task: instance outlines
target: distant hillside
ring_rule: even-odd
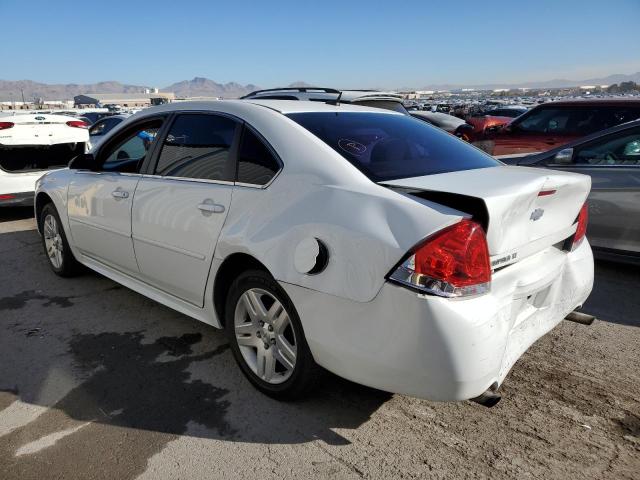
[[[481,90],[486,90],[506,88],[535,88],[539,89],[552,88],[561,88],[574,87],[584,85],[610,85],[627,81],[640,82],[640,71],[632,74],[615,74],[604,77],[578,80],[558,79],[517,83],[464,84],[433,84],[421,88],[425,90],[450,90],[462,88],[475,88]]]
[[[0,80],[0,101],[22,101],[22,91],[26,101],[32,101],[36,98],[42,98],[45,100],[72,100],[74,96],[84,93],[138,93],[149,87],[125,84],[115,81],[108,81],[91,84],[49,84],[39,83],[29,80],[10,81]]]
[[[0,101],[21,101],[23,91],[25,101],[32,101],[36,98],[42,98],[46,100],[72,100],[74,96],[85,93],[140,93],[151,86],[131,85],[114,81],[108,81],[91,84],[47,84],[26,80],[12,81],[0,80]],[[211,96],[229,98],[236,98],[260,88],[251,84],[244,86],[234,82],[221,84],[209,79],[197,77],[191,80],[185,80],[160,89],[161,91],[174,92],[178,97]]]
[[[36,98],[42,98],[46,100],[72,100],[74,96],[84,93],[140,93],[151,86],[123,84],[116,81],[108,81],[90,84],[47,84],[26,80],[10,81],[0,80],[0,101],[22,101],[22,90],[26,101],[32,101]],[[469,84],[440,84],[421,87],[425,90],[450,90],[460,88],[495,89],[500,88],[556,88],[571,87],[583,85],[608,85],[629,81],[640,83],[640,72],[632,74],[616,74],[605,77],[580,80],[557,79],[545,81],[527,82],[516,84],[496,83],[479,85]],[[237,98],[260,88],[253,84],[242,85],[235,82],[221,84],[209,79],[201,77],[196,77],[191,80],[184,80],[165,87],[159,90],[167,92],[174,92],[177,97],[196,97],[200,96],[230,98]],[[288,86],[295,87],[307,87],[312,86],[304,81],[296,81]],[[371,88],[368,84],[358,85],[358,88]]]
[[[178,82],[163,88],[162,91],[170,92],[174,92],[177,97],[194,97],[201,96],[231,98],[237,98],[260,88],[255,85],[249,84],[244,86],[235,82],[230,82],[225,84],[221,84],[209,79],[201,77],[196,77],[191,80],[186,80]]]

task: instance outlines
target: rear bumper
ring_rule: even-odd
[[[288,284],[283,284],[299,312],[307,340],[316,361],[329,370],[352,381],[384,390],[433,400],[450,401],[469,399],[479,395],[496,382],[500,385],[516,361],[534,342],[553,328],[570,312],[584,303],[593,286],[593,259],[589,243],[585,240],[576,251],[569,253],[551,248],[494,273],[491,293],[473,298],[449,299],[415,293],[387,282],[372,302],[359,303]]]
[[[25,192],[6,194],[0,194],[0,207],[9,206],[33,206],[34,202],[34,191],[30,192]]]

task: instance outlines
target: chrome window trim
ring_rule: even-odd
[[[161,175],[153,174],[142,174],[143,178],[152,178],[173,180],[199,183],[214,184],[233,186],[234,182],[222,180],[201,179],[188,177],[165,176]]]

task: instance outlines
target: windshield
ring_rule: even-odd
[[[312,113],[294,113],[286,115],[321,139],[371,179],[376,182],[456,171],[499,166],[499,162],[474,147],[435,127],[406,115],[368,112],[314,112]]]

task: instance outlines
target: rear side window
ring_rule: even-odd
[[[317,136],[360,170],[372,180],[376,182],[456,171],[497,166],[499,162],[474,147],[439,129],[407,115],[367,112],[314,112],[288,114],[290,118]]]
[[[273,178],[280,169],[280,165],[271,151],[259,137],[253,132],[249,128],[245,128],[241,140],[238,156],[238,170],[237,181],[241,183],[256,185],[265,185]]]
[[[219,115],[199,114],[184,114],[178,116],[172,125],[163,143],[156,169],[156,174],[164,176],[211,180],[233,181],[234,172],[232,157],[230,153],[237,125],[234,120]]]

